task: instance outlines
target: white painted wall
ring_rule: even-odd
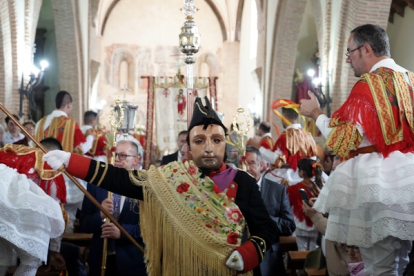
[[[411,71],[414,71],[414,56],[413,52],[414,46],[413,34],[414,18],[414,11],[406,6],[404,17],[401,17],[395,13],[394,18],[394,23],[388,23],[387,31],[389,38],[391,50],[391,57],[400,65]]]
[[[247,115],[251,111],[255,112],[261,116],[262,116],[262,95],[256,75],[254,71],[256,68],[257,46],[257,12],[255,0],[245,0],[242,18],[240,46],[240,62],[239,85],[238,97],[239,97],[238,106],[244,108]],[[255,131],[251,128],[251,136]],[[232,109],[237,109],[237,106],[233,106]],[[251,121],[251,126],[253,126],[253,122]]]

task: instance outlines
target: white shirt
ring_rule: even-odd
[[[85,134],[86,134],[86,133],[88,130],[94,128],[92,126],[88,125],[83,125],[81,128],[82,133]]]
[[[20,132],[18,137],[13,137],[9,131],[6,131],[3,136],[3,140],[2,140],[4,145],[7,144],[13,144],[13,143],[23,139],[25,136],[21,133]]]
[[[261,174],[260,178],[257,182],[257,183],[259,190],[260,191],[261,191],[261,187],[263,175]]]
[[[388,58],[380,61],[373,65],[373,66],[369,72],[372,72],[376,70],[381,67],[384,67],[389,68],[397,72],[407,72],[408,70],[396,64],[394,60],[390,58]],[[333,129],[329,127],[329,124],[332,118],[328,118],[325,114],[320,114],[322,115],[319,115],[316,121],[316,125],[321,132],[324,137],[327,138],[332,130]],[[359,147],[363,147],[371,145],[371,144],[366,138],[365,133],[362,127],[358,124],[355,125],[363,138],[363,142],[361,143]],[[406,79],[407,81],[407,75],[406,77],[405,75]]]
[[[272,134],[269,132],[267,133],[266,133],[260,138],[264,139],[262,138],[268,137],[272,138]]]

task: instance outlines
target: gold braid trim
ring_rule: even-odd
[[[94,182],[95,179],[99,171],[99,168],[101,163],[102,162],[98,161],[96,163],[95,171],[92,177],[89,181],[90,183]]]
[[[61,172],[52,170],[53,169],[45,169],[44,166],[44,162],[42,158],[44,154],[39,148],[29,147],[22,145],[7,144],[2,149],[1,147],[1,151],[3,151],[9,154],[11,154],[19,156],[27,155],[33,153],[35,154],[35,158],[34,167],[35,170],[42,180],[51,180],[55,178],[61,174]]]
[[[363,138],[359,132],[354,124],[350,123],[346,123],[341,121],[337,118],[332,118],[330,123],[330,127],[334,127],[333,128],[328,137],[326,142],[326,146],[332,149],[334,155],[339,155],[343,158],[348,159],[350,150],[356,150],[362,142]]]
[[[140,202],[140,222],[141,232],[145,245],[145,259],[148,275],[153,276],[174,276],[178,275],[207,276],[236,275],[235,271],[227,267],[225,263],[238,244],[230,245],[208,228],[200,217],[190,212],[186,204],[179,196],[175,188],[166,178],[172,176],[171,172],[152,166],[147,172],[137,171],[130,171],[130,179],[134,184],[143,187],[144,200]],[[179,170],[172,175],[182,178],[190,184],[193,178],[186,173],[186,169],[183,163],[172,162],[172,168]],[[203,190],[193,189],[201,195]],[[212,212],[216,207],[210,205]],[[244,275],[252,275],[251,272]]]
[[[99,181],[97,184],[97,186],[100,186],[103,180],[106,175],[108,169],[108,165],[107,163],[103,163],[99,162],[102,164],[105,164],[105,168]]]
[[[44,139],[44,126],[46,119],[46,117],[43,117],[40,122],[35,137],[37,141],[40,141]]]

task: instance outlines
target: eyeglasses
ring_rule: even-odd
[[[347,50],[346,54],[345,52],[346,57],[348,57],[352,54],[351,53],[363,47],[365,45],[362,45],[352,50]]]
[[[125,160],[127,157],[137,157],[134,155],[128,155],[119,153],[115,153],[115,158],[118,157],[120,161],[121,160]]]

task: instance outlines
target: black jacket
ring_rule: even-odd
[[[171,162],[177,161],[178,157],[178,151],[175,151],[177,152],[167,155],[163,156],[161,163],[161,165],[165,165]]]

